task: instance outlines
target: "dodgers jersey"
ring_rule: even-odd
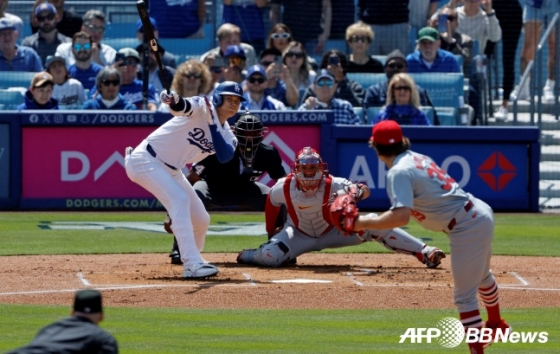
[[[469,201],[469,194],[462,190],[454,179],[438,166],[431,158],[409,150],[395,157],[387,176],[387,193],[391,202],[391,209],[402,207],[407,207],[412,209],[411,215],[425,228],[434,231],[440,231],[444,230],[457,213]]]
[[[190,111],[186,112],[178,112],[170,110],[174,117],[162,125],[148,136],[146,139],[156,152],[158,157],[167,163],[177,168],[182,168],[187,164],[191,164],[200,161],[209,155],[216,153],[214,147],[208,123],[208,116],[211,115],[212,119],[216,125],[218,131],[222,136],[227,144],[232,146],[234,150],[237,145],[237,140],[230,127],[227,121],[222,126],[218,120],[215,109],[211,102],[206,103],[205,98],[201,97],[184,98],[189,101],[191,105]]]
[[[306,196],[303,192],[296,188],[296,178],[292,172],[289,176],[279,179],[277,183],[273,186],[269,194],[270,200],[273,205],[278,207],[282,205],[286,205],[288,210],[288,218],[287,222],[310,237],[320,237],[330,230],[333,226],[330,221],[328,201],[332,194],[353,184],[345,178],[329,176],[323,178],[316,194],[312,196]],[[286,195],[284,191],[284,184],[289,182],[289,196],[291,203],[286,201]]]

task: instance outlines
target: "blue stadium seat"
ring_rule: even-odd
[[[373,119],[382,109],[384,107],[368,107],[366,114],[365,119],[367,125],[372,125]]]
[[[0,90],[0,109],[5,110],[16,110],[19,105],[24,102],[24,99],[22,93],[18,91],[6,90]]]
[[[385,74],[364,73],[348,73],[347,76],[348,79],[353,80],[359,83],[364,89],[364,90],[377,83],[387,81],[387,78]]]
[[[136,23],[130,22],[114,22],[107,24],[104,36],[104,43],[107,39],[122,38],[133,37],[136,33]]]
[[[37,73],[33,72],[20,72],[4,71],[0,71],[0,89],[5,89],[9,88],[18,87],[29,88],[33,77]]]
[[[360,119],[360,124],[364,124],[365,120],[364,115],[364,111],[363,107],[353,107],[354,112],[357,114]]]

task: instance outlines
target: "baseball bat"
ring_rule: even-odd
[[[168,94],[170,93],[170,89],[164,74],[163,67],[159,53],[158,46],[149,17],[147,6],[143,0],[138,0],[136,4],[137,9],[143,26],[144,33],[149,43],[151,48],[154,53],[159,70],[160,78]]]

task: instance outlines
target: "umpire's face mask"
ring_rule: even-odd
[[[263,141],[262,130],[257,130],[253,131],[237,131],[237,138],[239,143],[238,147],[240,154],[245,161],[251,162],[254,158],[256,154],[259,144]]]

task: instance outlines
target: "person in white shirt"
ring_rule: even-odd
[[[244,95],[247,101],[243,103],[241,109],[250,111],[261,110],[286,110],[285,104],[265,93],[267,85],[267,79],[266,70],[262,66],[257,64],[250,67],[247,74],[246,85],[247,89]]]
[[[85,94],[83,86],[80,81],[70,77],[67,69],[65,60],[63,57],[49,56],[45,66],[46,71],[52,75],[55,84],[53,88],[52,98],[56,99],[59,103],[60,109],[81,109],[85,100]]]

